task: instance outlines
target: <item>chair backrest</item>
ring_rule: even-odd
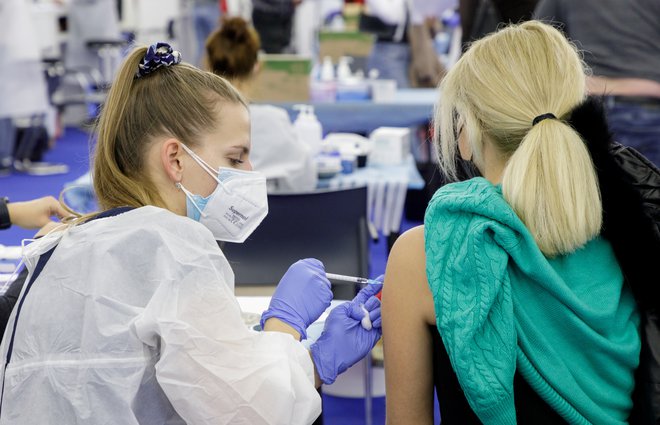
[[[366,187],[352,189],[295,194],[269,195],[269,215],[244,244],[224,243],[222,248],[234,271],[236,278],[236,285],[268,285],[277,284],[290,265],[302,258],[317,258],[323,262],[328,272],[356,276],[367,276],[368,266],[367,197]],[[336,297],[350,299],[355,293],[355,288],[350,285],[333,288]]]

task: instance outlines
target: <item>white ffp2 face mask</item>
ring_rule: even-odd
[[[217,171],[186,146],[182,145],[196,162],[217,181],[218,185],[212,194],[205,198],[193,194],[183,187],[182,183],[177,183],[177,187],[183,191],[187,198],[187,216],[197,220],[211,231],[216,240],[229,242],[242,243],[248,238],[268,214],[267,186],[266,179],[261,173],[221,167]]]

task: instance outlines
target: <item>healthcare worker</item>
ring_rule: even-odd
[[[298,340],[329,305],[332,295],[320,261],[308,259],[293,264],[282,279],[262,320],[264,332],[253,331],[244,324],[233,290],[234,274],[215,240],[243,242],[268,213],[265,179],[250,168],[249,114],[243,98],[225,79],[185,64],[168,44],[160,44],[134,50],[123,64],[102,111],[93,165],[94,186],[103,212],[88,217],[25,246],[24,259],[30,274],[2,341],[0,424],[159,424],[309,424],[322,412],[317,385],[334,382],[335,377],[367,354],[380,336],[380,305],[374,295],[383,285],[369,285],[353,300],[333,309],[326,321],[324,331],[308,352]],[[368,332],[360,323],[365,307],[374,325]]]
[[[121,35],[117,8],[115,0],[70,0],[67,17],[69,27],[66,48],[65,65],[71,69],[100,69],[99,58],[96,52],[86,45],[91,40],[119,40]]]
[[[30,10],[30,3],[26,0],[2,0],[0,6],[0,176],[9,174],[13,161],[13,155],[17,134],[14,120],[19,119],[26,119],[36,122],[43,119],[49,107],[47,93],[46,82],[41,63],[41,53],[39,47],[39,43]]]

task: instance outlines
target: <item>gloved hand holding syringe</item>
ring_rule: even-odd
[[[372,299],[382,290],[382,276],[373,280],[361,278],[346,278],[336,281],[357,284],[366,284],[351,301],[345,302],[332,309],[324,323],[323,332],[309,347],[315,367],[321,381],[326,384],[332,384],[338,376],[368,354],[382,335],[381,326],[380,299]],[[274,317],[297,331],[301,339],[307,339],[306,329],[330,306],[332,299],[331,285],[322,262],[315,259],[304,259],[293,264],[281,279],[270,302],[268,309],[263,312],[261,319],[262,329],[267,320]]]
[[[326,279],[333,280],[339,282],[345,283],[362,284],[383,284],[383,275],[376,279],[371,279],[360,277],[356,277],[337,274],[330,273],[326,273]],[[366,330],[371,330],[373,327],[370,317],[369,312],[364,305],[365,304],[360,304],[360,308],[363,312],[364,316],[361,322],[362,327]],[[374,296],[380,300],[382,291]]]

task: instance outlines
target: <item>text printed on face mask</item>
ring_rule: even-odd
[[[241,213],[232,206],[230,206],[229,210],[225,213],[224,218],[239,229],[243,228],[245,223],[248,219],[248,217]]]

